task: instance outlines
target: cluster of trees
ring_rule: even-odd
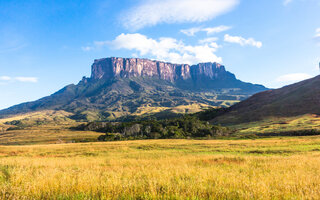
[[[218,116],[223,114],[223,113],[227,112],[229,108],[226,108],[222,107],[220,108],[213,108],[202,111],[197,113],[191,114],[191,116],[197,117],[199,119],[203,121],[206,121],[211,120]]]
[[[83,130],[92,130],[107,133],[97,138],[101,141],[125,140],[132,139],[154,139],[177,138],[194,138],[213,137],[229,135],[230,131],[228,128],[217,125],[212,125],[208,122],[199,120],[196,116],[185,116],[184,117],[172,119],[160,120],[150,120],[135,122],[92,122],[80,128]]]

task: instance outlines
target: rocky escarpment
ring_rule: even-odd
[[[255,93],[266,90],[265,86],[243,82],[239,80],[231,73],[227,71],[224,66],[217,63],[201,63],[196,65],[178,64],[173,64],[145,59],[131,58],[118,58],[112,57],[95,60],[92,66],[92,73],[90,78],[84,77],[77,85],[73,84],[67,86],[53,94],[33,102],[29,102],[14,106],[0,111],[0,118],[22,113],[44,110],[62,110],[75,114],[73,119],[82,120],[94,120],[117,119],[123,116],[130,116],[144,115],[182,106],[198,105],[205,106],[228,106],[241,100],[245,99]],[[168,113],[162,113],[161,116],[168,116]],[[191,106],[186,113],[194,108]]]
[[[121,58],[112,57],[108,58],[99,59],[95,60],[92,66],[92,73],[91,78],[95,80],[102,79],[110,79],[116,77],[124,78],[139,77],[154,77],[171,82],[175,82],[181,80],[186,80],[190,79],[194,81],[200,78],[205,78],[214,80],[219,79],[231,78],[235,78],[234,75],[226,71],[224,66],[217,63],[201,63],[196,65],[180,64],[175,64],[157,61],[153,61],[148,59],[130,58]]]

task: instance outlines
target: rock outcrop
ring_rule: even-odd
[[[154,77],[171,82],[175,82],[179,80],[186,80],[191,79],[195,81],[202,78],[213,79],[211,80],[221,79],[225,79],[226,77],[230,77],[235,78],[234,75],[226,71],[224,66],[217,63],[201,63],[196,65],[180,64],[175,64],[157,61],[153,61],[148,59],[130,58],[123,58],[112,57],[108,58],[99,59],[95,60],[92,66],[92,72],[91,79],[97,80],[100,79],[110,79],[116,77],[122,78],[139,77]]]
[[[266,90],[265,86],[243,82],[239,80],[231,73],[226,71],[225,67],[217,63],[201,63],[196,65],[178,64],[173,64],[145,59],[131,58],[118,58],[113,57],[95,60],[92,66],[92,73],[90,78],[84,77],[77,85],[71,84],[51,95],[32,102],[23,103],[0,111],[0,118],[6,117],[17,114],[45,110],[63,110],[74,114],[73,119],[90,121],[95,120],[116,119],[126,116],[135,116],[142,113],[154,113],[154,110],[159,110],[159,117],[168,115],[161,113],[163,108],[174,108],[178,106],[185,106],[197,104],[208,106],[227,106],[233,103],[244,99],[257,92]]]

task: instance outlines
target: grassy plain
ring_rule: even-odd
[[[311,130],[315,130],[320,131],[320,116],[311,114],[305,114],[307,115],[303,115],[294,117],[282,117],[270,118],[260,121],[241,124],[230,126],[230,128],[237,130],[237,133],[242,135],[259,133],[260,134],[277,133],[294,131]]]
[[[60,127],[48,126],[43,127],[31,128],[21,130],[17,130],[7,131],[3,133],[0,133],[0,145],[15,145],[38,144],[50,144],[65,143],[80,142],[97,141],[97,139],[102,133],[95,132],[91,131],[73,131],[69,129],[65,129]]]
[[[0,119],[0,145],[14,145],[37,144],[62,143],[80,142],[91,141],[96,141],[98,136],[102,134],[100,133],[88,131],[76,131],[70,130],[70,127],[78,126],[80,123],[68,118],[73,114],[63,111],[44,110],[46,111],[41,111],[18,115],[10,117],[4,119]]]
[[[253,140],[152,140],[94,143],[60,144],[17,146],[0,146],[0,199],[320,199],[320,136],[311,136],[309,137],[289,137]]]

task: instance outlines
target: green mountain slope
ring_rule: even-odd
[[[33,102],[29,102],[14,106],[0,111],[0,118],[4,118],[10,116],[18,114],[44,110],[61,110],[69,112],[74,114],[70,118],[77,120],[93,121],[94,120],[114,120],[126,116],[147,116],[151,114],[159,113],[163,116],[173,113],[190,113],[198,111],[202,109],[214,106],[229,106],[244,99],[257,92],[267,89],[261,85],[255,85],[250,83],[246,83],[236,79],[234,75],[229,72],[225,71],[224,67],[215,63],[200,64],[196,66],[189,66],[189,69],[182,73],[179,65],[148,60],[138,59],[109,58],[97,60],[92,67],[92,75],[89,79],[84,77],[77,85],[69,85],[52,95]],[[147,74],[152,71],[159,74],[153,75]],[[126,64],[129,60],[131,64]]]
[[[278,89],[265,91],[254,95],[246,100],[239,103],[233,106],[224,114],[214,119],[215,122],[225,124],[236,124],[263,120],[268,118],[281,117],[291,117],[303,115],[308,114],[320,114],[320,76],[318,76],[313,78],[294,84]]]

